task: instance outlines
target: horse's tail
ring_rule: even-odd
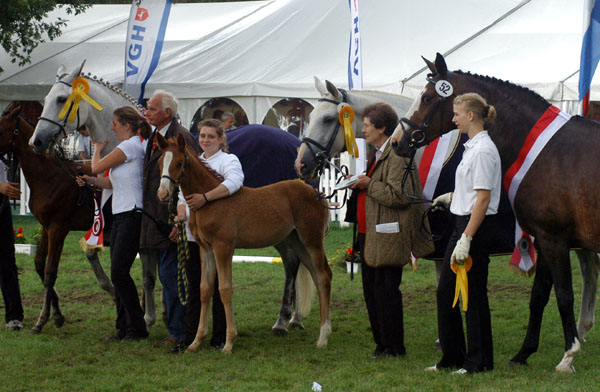
[[[310,312],[312,305],[314,294],[314,285],[309,270],[300,262],[296,280],[296,311],[299,316],[303,318],[307,316]]]

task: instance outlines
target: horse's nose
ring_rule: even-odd
[[[169,194],[169,191],[163,187],[159,187],[157,191],[157,198],[158,196],[159,200],[164,201],[166,200]]]

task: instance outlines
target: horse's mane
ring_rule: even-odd
[[[138,104],[137,100],[128,94],[118,86],[113,85],[109,82],[103,78],[99,78],[95,75],[93,75],[89,72],[86,74],[81,71],[80,76],[97,83],[105,87],[119,95],[129,102],[137,111],[141,113],[145,109],[140,105]],[[60,75],[59,79],[61,79],[68,74],[64,74]]]
[[[186,145],[186,152],[190,160],[193,160],[198,162],[215,178],[221,182],[225,181],[224,180],[224,177],[217,172],[212,168],[210,166],[206,161],[198,156],[197,157],[197,152],[195,151],[190,147]]]
[[[473,77],[473,78],[485,81],[500,86],[505,86],[514,89],[519,90],[524,93],[526,93],[539,100],[545,104],[550,104],[547,100],[537,93],[529,88],[518,85],[511,82],[500,79],[493,77],[471,73],[472,72],[465,72],[461,70],[453,71],[453,72],[460,75]]]

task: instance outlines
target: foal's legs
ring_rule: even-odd
[[[56,283],[58,265],[64,244],[64,240],[69,231],[61,228],[52,228],[48,229],[44,228],[42,232],[41,244],[42,246],[40,257],[36,256],[35,260],[36,270],[42,279],[45,287],[45,294],[44,303],[36,324],[32,329],[33,332],[40,333],[50,316],[50,307],[54,307],[54,315],[53,315],[55,326],[60,327],[64,324],[64,317],[61,312],[59,306],[58,296],[54,289],[55,281]],[[48,257],[44,262],[46,252]]]
[[[598,277],[600,269],[600,259],[595,252],[583,249],[576,251],[579,261],[583,284],[582,296],[580,313],[578,323],[578,335],[581,340],[584,341],[585,334],[591,330],[594,324],[594,317]]]
[[[145,312],[144,317],[145,322],[148,329],[156,323],[156,309],[154,293],[157,276],[158,252],[154,249],[140,249],[140,255],[142,266],[143,301],[143,307]]]
[[[212,243],[217,272],[219,279],[219,290],[224,307],[227,325],[226,332],[226,341],[222,353],[231,353],[235,341],[237,336],[237,330],[233,306],[232,260],[234,248],[226,244],[218,244]],[[211,271],[210,285],[206,289],[206,302],[209,303],[214,291],[214,272]],[[202,294],[203,305],[202,310],[204,310],[205,296]],[[205,319],[208,321],[208,314]]]

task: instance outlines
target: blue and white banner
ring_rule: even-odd
[[[363,89],[362,76],[361,44],[360,36],[359,19],[358,0],[349,0],[349,4],[351,17],[351,28],[349,49],[348,62],[348,81],[349,89]]]
[[[593,76],[600,59],[600,0],[586,0],[584,6],[584,20],[583,31],[584,33],[582,45],[580,65],[579,92],[579,97],[582,107],[582,114],[586,116],[589,108],[590,88]]]
[[[125,62],[125,91],[134,98],[138,98],[140,105],[144,97],[145,85],[158,65],[170,11],[172,0],[134,0],[132,3],[127,31]]]

